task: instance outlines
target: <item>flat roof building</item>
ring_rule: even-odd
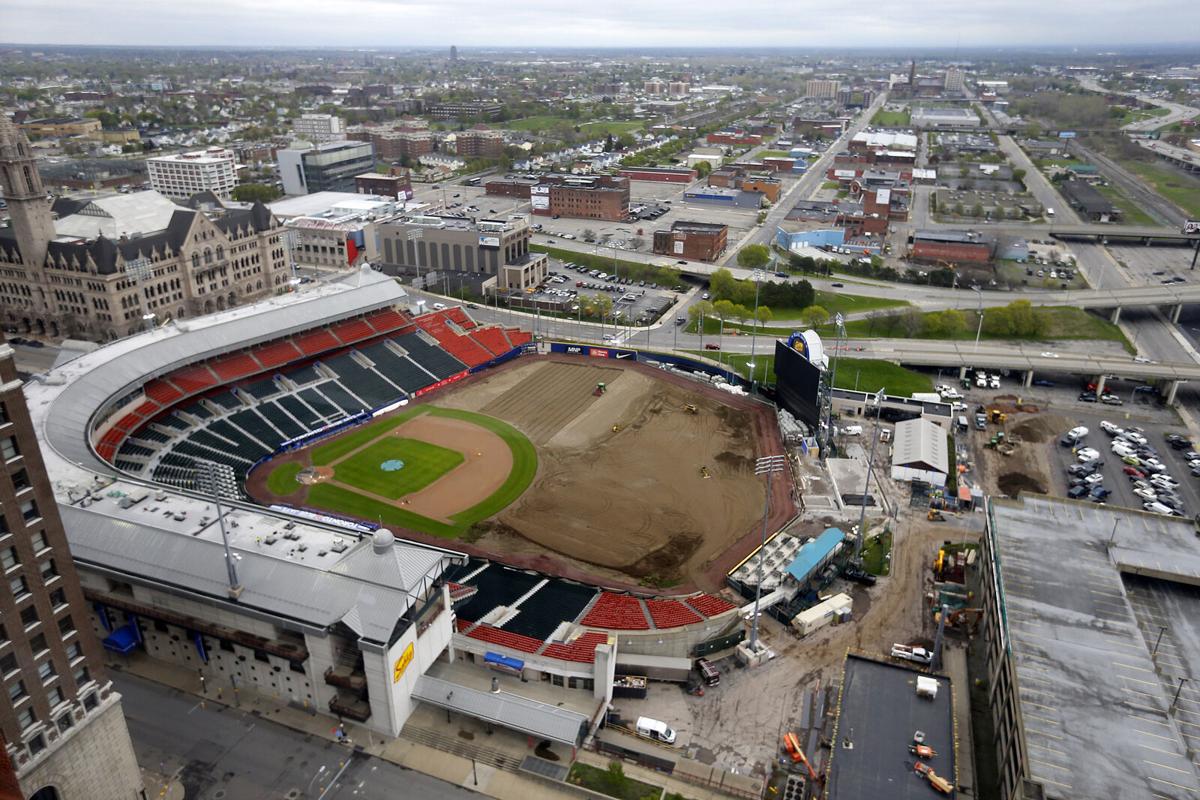
[[[982,124],[975,111],[969,108],[941,107],[914,107],[911,113],[911,124],[916,128],[947,128],[978,127]]]
[[[374,150],[370,143],[347,141],[341,141],[315,145],[305,142],[298,142],[277,154],[279,168],[285,194],[298,195],[324,191],[355,191],[355,176],[374,169]]]
[[[675,258],[708,262],[714,261],[726,250],[728,229],[727,225],[685,221],[675,221],[669,230],[655,231],[653,237],[653,252],[662,255],[669,255]]]
[[[1099,222],[1108,222],[1115,221],[1120,213],[1110,200],[1089,183],[1083,180],[1072,179],[1064,181],[1059,184],[1060,192],[1069,205],[1081,215],[1084,219]]]
[[[504,109],[504,105],[498,102],[476,101],[453,101],[433,104],[429,107],[428,112],[436,120],[460,119],[499,119]]]
[[[237,182],[237,172],[236,157],[233,151],[225,148],[214,147],[209,149],[177,154],[153,157],[146,160],[148,175],[153,190],[169,198],[183,200],[202,192],[209,191],[221,199],[229,199]]]
[[[494,276],[500,290],[525,289],[541,283],[546,276],[548,260],[545,254],[530,252],[531,229],[525,220],[481,220],[474,222],[456,217],[429,215],[412,215],[382,222],[377,226],[383,269],[389,272],[425,272],[440,270],[463,273],[483,279]]]
[[[824,796],[828,800],[927,800],[941,795],[914,768],[914,761],[924,763],[953,787],[957,787],[957,735],[950,678],[944,675],[923,673],[895,663],[887,663],[852,654],[845,659],[837,706],[833,741],[830,749]],[[936,752],[935,756],[918,759],[908,751],[916,731],[925,733],[925,744]],[[918,696],[916,688],[919,679],[935,682],[937,689],[933,697]]]
[[[999,777],[998,796],[1004,800],[1073,800],[1086,797],[1183,798],[1200,794],[1195,758],[1200,692],[1189,677],[1200,660],[1200,639],[1196,634],[1200,606],[1195,587],[1200,583],[1200,545],[1193,521],[1104,505],[1023,494],[1016,500],[988,500],[981,562],[982,632],[987,673],[982,677],[994,730]]]
[[[341,118],[330,114],[311,113],[302,115],[293,121],[293,129],[296,139],[304,141],[319,143],[344,140],[346,136],[346,130],[344,122]]]

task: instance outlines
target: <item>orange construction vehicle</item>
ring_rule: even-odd
[[[953,792],[953,788],[947,780],[937,775],[935,771],[927,764],[917,761],[913,770],[919,774],[926,778],[932,787],[940,793],[948,795]]]
[[[920,744],[910,745],[910,752],[920,758],[930,759],[937,755],[936,751],[931,746]]]
[[[802,763],[806,769],[811,780],[815,783],[819,783],[820,779],[814,770],[801,748],[797,737],[793,732],[788,732],[783,737],[783,741],[784,747],[794,762]]]

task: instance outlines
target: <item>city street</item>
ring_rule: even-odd
[[[123,697],[124,710],[138,760],[146,768],[177,777],[183,783],[187,800],[261,800],[280,797],[343,800],[350,797],[371,800],[424,800],[431,798],[466,800],[479,795],[428,776],[364,754],[355,754],[349,747],[302,734],[261,717],[216,704],[202,705],[196,697],[125,673],[112,672],[114,684]]]

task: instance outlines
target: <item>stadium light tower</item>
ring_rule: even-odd
[[[828,405],[827,410],[823,445],[821,449],[821,459],[824,464],[826,460],[832,443],[832,415],[833,411],[832,394],[836,380],[837,363],[841,351],[845,333],[844,322],[844,317],[840,311],[834,316],[834,322],[838,335],[832,360],[830,377],[826,386],[826,392]]]
[[[748,365],[750,370],[751,386],[752,394],[755,390],[756,386],[756,365],[755,361],[758,320],[759,301],[760,283],[764,277],[764,272],[760,269],[756,269],[750,274],[750,279],[754,281],[755,287],[755,297],[750,359]],[[774,253],[772,253],[772,262],[774,262]]]
[[[858,535],[855,543],[854,558],[857,563],[861,557],[862,548],[865,537],[865,523],[866,497],[869,491],[870,482],[873,471],[876,446],[878,442],[881,417],[882,403],[884,395],[884,387],[880,387],[875,397],[875,424],[871,448],[869,453],[865,480],[860,507],[860,517]]]
[[[222,496],[236,498],[240,496],[235,472],[229,465],[212,461],[197,459],[198,470],[197,482],[201,490],[211,495],[216,507],[218,522],[223,544],[229,584],[227,591],[230,598],[236,600],[242,593],[243,587],[240,583],[236,566],[236,559],[230,548],[223,510],[220,501]]]
[[[751,653],[757,653],[758,649],[759,615],[759,607],[762,590],[764,551],[770,505],[771,483],[771,476],[784,470],[787,463],[785,455],[773,455],[757,458],[755,465],[755,475],[764,475],[766,490],[761,535],[756,568],[757,579],[750,646]]]

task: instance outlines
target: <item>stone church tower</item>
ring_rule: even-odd
[[[0,112],[0,192],[5,198],[19,250],[26,265],[37,267],[44,265],[49,241],[55,237],[51,203],[43,186],[27,137],[17,129],[6,113]]]

